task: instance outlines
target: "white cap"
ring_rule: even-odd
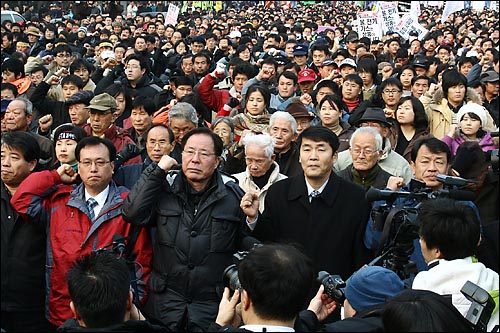
[[[241,36],[242,36],[240,31],[234,30],[230,32],[229,37],[230,38],[241,38]]]
[[[487,117],[486,112],[487,112],[483,106],[476,103],[468,103],[466,104],[460,108],[457,114],[457,120],[460,122],[463,116],[467,113],[472,113],[476,114],[479,118],[481,122],[481,127],[485,128],[487,121]]]

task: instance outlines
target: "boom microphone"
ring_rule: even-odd
[[[438,174],[436,177],[437,180],[445,185],[450,186],[465,186],[471,183],[475,183],[472,181],[459,177],[450,176],[442,174]]]

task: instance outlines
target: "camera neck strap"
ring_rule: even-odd
[[[391,223],[396,215],[404,209],[400,208],[392,208],[388,214],[385,220],[381,236],[379,243],[379,245],[376,256],[380,255],[383,251],[385,246],[385,244],[389,236],[390,231],[392,223]]]

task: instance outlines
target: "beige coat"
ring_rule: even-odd
[[[420,97],[420,100],[424,106],[429,122],[430,133],[437,138],[441,139],[449,132],[452,116],[452,110],[448,107],[448,102],[444,95],[442,88],[439,88],[434,94],[433,96],[427,92]],[[465,103],[474,103],[482,105],[482,102],[479,94],[471,88],[467,88],[465,99]],[[487,124],[485,129],[489,131],[498,131],[498,129],[495,125],[493,119],[489,113],[487,113]]]
[[[265,197],[270,186],[276,182],[277,182],[288,177],[280,172],[279,166],[276,162],[272,162],[275,167],[269,178],[268,183],[261,189],[254,183],[247,167],[245,171],[234,175],[233,176],[238,179],[239,185],[246,193],[252,191],[257,193],[259,200],[259,211],[261,214],[264,210],[264,203]]]

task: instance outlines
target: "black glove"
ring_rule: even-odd
[[[226,104],[232,108],[233,108],[237,107],[240,103],[240,101],[238,99],[234,97],[230,97]]]
[[[115,161],[115,168],[116,168],[127,162],[129,160],[137,156],[141,153],[140,149],[134,144],[130,143],[126,143],[124,147],[122,149],[117,155]]]

